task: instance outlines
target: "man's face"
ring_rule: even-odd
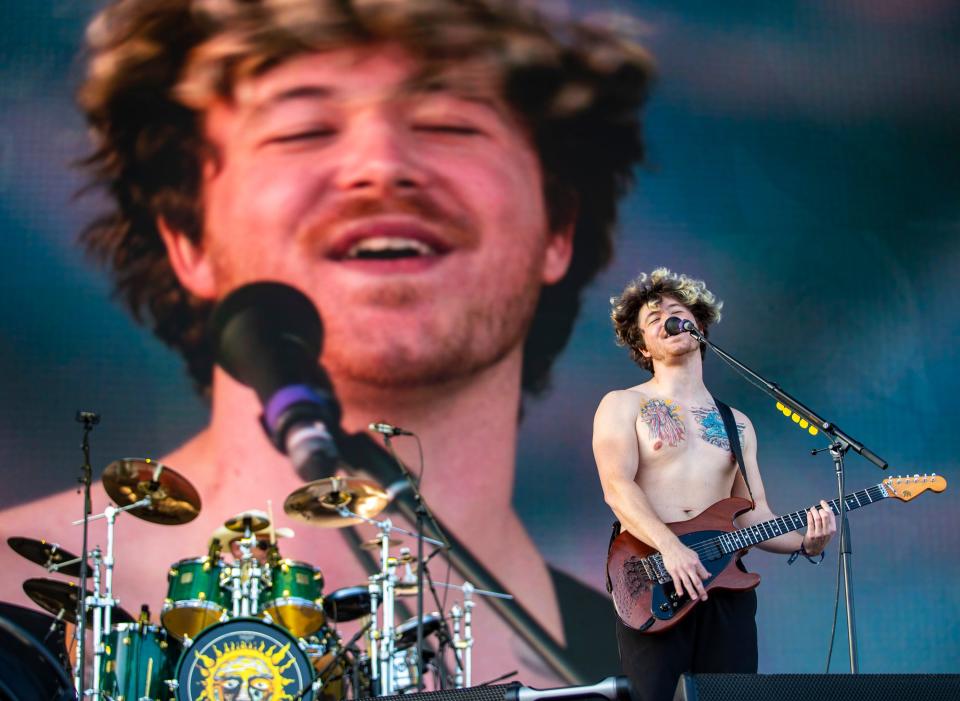
[[[214,299],[247,282],[266,279],[283,281],[307,292],[320,311],[325,331],[324,364],[333,377],[381,385],[409,385],[452,380],[472,374],[520,348],[542,284],[559,281],[569,264],[571,232],[548,232],[540,163],[523,128],[497,95],[493,76],[474,70],[450,76],[445,87],[428,90],[413,83],[419,65],[400,48],[388,45],[348,48],[296,58],[256,78],[237,84],[235,101],[214,103],[205,116],[206,135],[220,153],[219,163],[206,165],[203,179],[204,233],[201,247],[195,249],[175,232],[164,232],[173,263],[184,285],[200,296]]]
[[[638,315],[638,322],[645,345],[644,355],[658,362],[671,364],[671,360],[692,352],[699,352],[699,344],[689,333],[683,333],[669,337],[664,327],[665,321],[672,316],[691,321],[700,326],[690,310],[675,298],[665,295],[656,303],[648,302],[642,306]]]

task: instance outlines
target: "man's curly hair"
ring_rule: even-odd
[[[639,312],[646,303],[653,307],[659,306],[664,296],[673,298],[688,308],[694,317],[704,337],[708,337],[708,327],[720,321],[723,302],[707,289],[704,281],[691,278],[683,274],[677,274],[666,268],[657,268],[648,274],[643,273],[627,284],[622,293],[617,297],[611,298],[611,314],[618,345],[627,347],[633,360],[649,372],[654,373],[653,361],[640,352],[646,348],[639,322]],[[701,346],[701,353],[705,353],[705,347]]]
[[[181,353],[199,390],[209,389],[214,360],[204,330],[212,305],[183,289],[170,264],[156,223],[160,217],[198,243],[202,235],[201,166],[212,154],[201,129],[203,111],[214,99],[230,99],[239,80],[263,73],[294,56],[342,47],[385,42],[398,43],[421,61],[425,72],[468,59],[486,60],[497,68],[504,98],[528,129],[544,173],[544,196],[552,227],[575,222],[574,259],[564,280],[545,288],[526,340],[522,388],[535,394],[547,387],[551,363],[567,343],[579,308],[582,289],[610,261],[618,201],[632,185],[633,168],[644,160],[640,113],[653,77],[649,54],[620,32],[575,21],[554,21],[519,0],[113,0],[88,26],[89,69],[78,98],[94,137],[95,150],[83,163],[92,176],[91,186],[109,192],[112,209],[88,225],[80,237],[86,249],[112,269],[115,294],[163,341]]]

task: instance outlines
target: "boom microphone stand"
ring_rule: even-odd
[[[710,341],[690,321],[672,317],[665,322],[667,333],[672,336],[686,331],[702,344],[707,345],[728,364],[745,376],[753,384],[785,406],[790,411],[831,437],[830,453],[833,458],[839,493],[840,541],[839,548],[843,579],[847,626],[850,673],[858,673],[858,662],[854,615],[854,602],[852,586],[852,550],[844,494],[844,455],[850,448],[881,469],[886,469],[889,464],[864,445],[847,434],[832,422],[822,418],[812,410],[783,390],[775,383],[765,379]]]

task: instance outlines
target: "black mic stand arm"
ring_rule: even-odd
[[[783,405],[832,438],[829,453],[833,458],[839,494],[839,508],[840,536],[839,551],[843,577],[850,672],[856,674],[859,669],[854,616],[854,601],[852,583],[852,551],[845,499],[844,455],[850,448],[881,469],[886,469],[889,464],[861,443],[850,436],[832,422],[824,419],[811,409],[785,391],[776,384],[765,379],[710,341],[697,329],[685,328],[689,333],[702,344],[707,345],[727,363],[752,380],[754,384]]]

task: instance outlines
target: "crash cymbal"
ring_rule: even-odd
[[[80,576],[80,558],[72,553],[63,549],[57,544],[24,537],[11,537],[6,540],[13,550],[30,561],[40,565],[52,572],[57,572],[69,576]],[[65,562],[70,562],[70,564],[52,569],[51,568]],[[87,566],[89,571],[91,566]]]
[[[243,534],[248,525],[252,533],[256,533],[269,527],[270,523],[269,517],[264,511],[252,509],[237,514],[229,519],[224,523],[224,527],[231,531]]]
[[[316,526],[338,528],[360,523],[361,519],[341,516],[336,509],[342,506],[364,518],[372,518],[383,510],[389,503],[390,497],[387,492],[371,481],[356,478],[342,477],[331,477],[306,484],[289,495],[284,504],[284,510],[289,516]]]
[[[136,502],[149,495],[153,500],[151,504],[132,510],[131,514],[143,520],[163,525],[177,525],[192,521],[200,513],[201,501],[197,492],[188,480],[171,468],[151,459],[128,458],[115,461],[106,468],[102,480],[106,492],[117,505],[122,507]]]
[[[73,624],[77,624],[77,606],[79,587],[74,583],[42,578],[27,579],[23,584],[23,590],[37,605],[55,616],[59,615],[63,611],[63,619]],[[133,617],[123,609],[119,607],[113,607],[111,623],[128,623],[134,621]],[[92,625],[92,611],[87,611],[87,622]],[[87,597],[92,594],[88,590]]]
[[[345,587],[334,591],[324,597],[323,608],[329,619],[338,622],[344,622],[351,621],[371,613],[370,608],[371,601],[368,585],[360,585],[359,586]]]

